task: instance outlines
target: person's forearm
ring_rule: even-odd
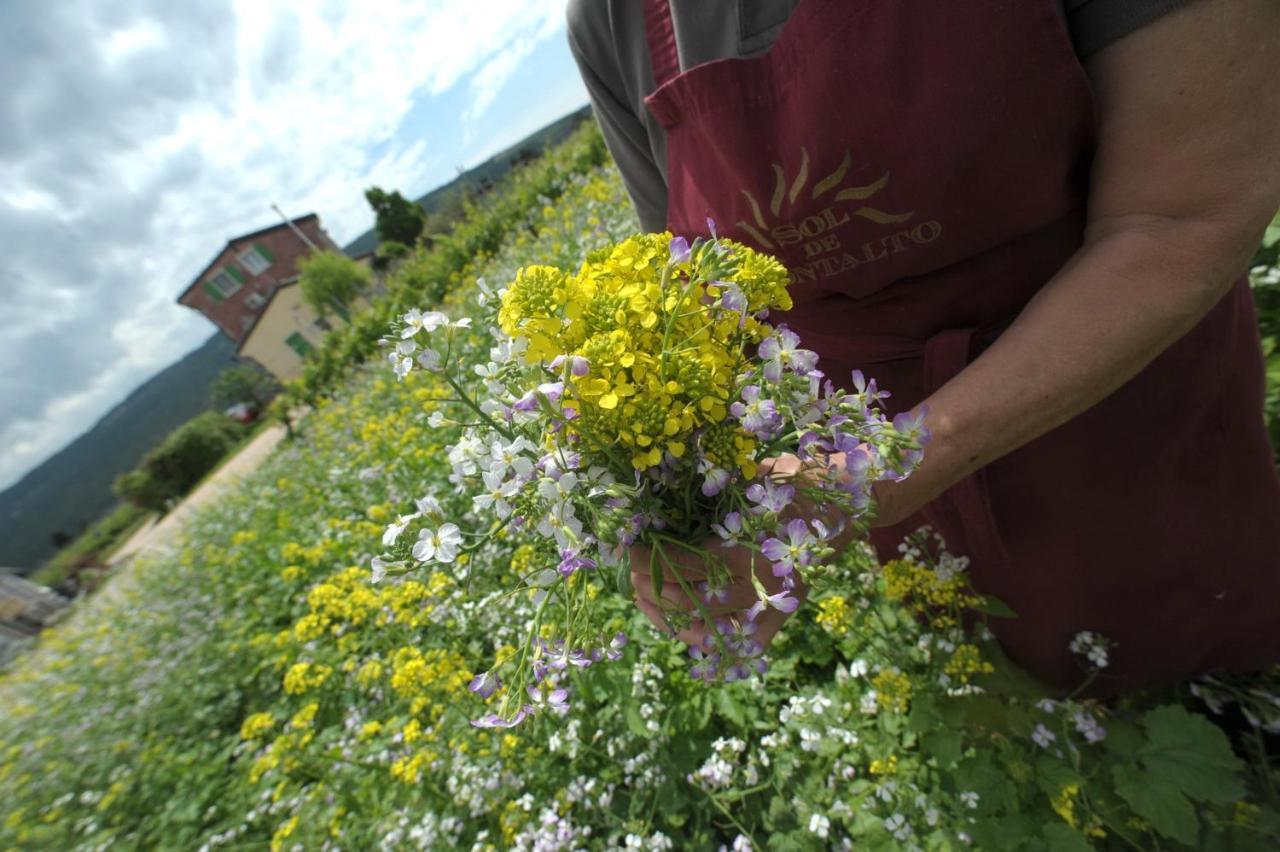
[[[883,523],[895,522],[973,472],[1085,411],[1128,381],[1161,352],[1186,333],[1219,301],[1244,268],[1258,236],[1238,224],[1202,220],[1134,217],[1091,226],[1084,246],[1029,304],[1000,338],[969,366],[925,401],[933,440],[918,471],[908,481],[882,489]]]

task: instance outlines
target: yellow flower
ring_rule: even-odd
[[[319,703],[313,702],[307,705],[300,710],[290,719],[289,726],[294,729],[301,730],[305,730],[311,726],[318,711]]]
[[[818,603],[818,614],[815,620],[827,633],[836,636],[842,636],[848,634],[851,617],[851,612],[845,598],[840,596],[826,598]]]
[[[872,680],[872,685],[876,692],[876,703],[882,710],[899,713],[904,713],[908,710],[913,690],[911,680],[904,674],[894,669],[886,669],[879,672]]]
[[[270,712],[260,712],[248,716],[243,722],[240,733],[241,738],[245,740],[254,740],[259,738],[274,727],[275,720]]]

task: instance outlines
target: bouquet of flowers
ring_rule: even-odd
[[[693,674],[709,681],[738,679],[765,670],[761,644],[752,638],[756,619],[768,608],[790,613],[799,603],[799,589],[830,571],[837,538],[864,531],[876,480],[905,478],[918,465],[927,436],[921,411],[887,420],[880,403],[889,394],[854,371],[851,392],[830,381],[794,332],[769,323],[770,312],[789,309],[788,272],[776,259],[714,234],[710,240],[643,234],[591,254],[575,274],[546,266],[525,267],[499,292],[485,291],[482,319],[494,338],[489,361],[465,375],[451,364],[471,319],[452,320],[442,313],[410,310],[387,343],[397,375],[419,368],[440,373],[452,391],[456,420],[433,414],[433,423],[462,425],[461,439],[448,449],[453,483],[474,497],[467,517],[446,519],[430,499],[389,526],[382,541],[389,551],[374,559],[375,579],[454,561],[500,538],[517,537],[532,556],[511,593],[527,593],[537,602],[525,644],[472,682],[471,689],[498,707],[473,724],[508,727],[538,712],[564,712],[569,705],[568,671],[620,656],[625,634],[608,635],[582,577],[589,572],[628,595],[628,566],[647,578],[672,634],[698,620],[706,638],[691,649]],[[719,605],[732,581],[724,554],[747,554],[754,605],[736,611]],[[415,521],[418,539],[402,534]],[[642,554],[648,565],[628,565]]]

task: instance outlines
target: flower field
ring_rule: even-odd
[[[467,686],[498,661],[526,652],[525,629],[547,597],[507,591],[549,557],[517,534],[500,535],[482,549],[375,584],[370,567],[389,526],[429,499],[448,517],[468,517],[474,503],[452,480],[448,449],[461,433],[443,414],[454,391],[435,373],[415,369],[400,382],[385,358],[358,368],[241,491],[200,515],[179,551],[138,564],[123,596],[86,607],[0,677],[0,848],[33,849],[911,849],[1273,849],[1280,832],[1279,776],[1266,764],[1266,729],[1280,730],[1277,678],[1204,681],[1107,702],[1048,694],[1003,658],[981,620],[1012,615],[968,588],[964,562],[925,532],[903,544],[900,558],[881,566],[862,547],[851,547],[771,646],[766,674],[726,685],[701,682],[682,644],[660,638],[629,600],[616,571],[573,573],[572,592],[591,601],[609,632],[629,636],[619,659],[567,667],[574,700],[567,713],[539,712],[514,729],[477,728],[471,721],[494,708]],[[598,168],[566,178],[559,198],[534,203],[498,250],[461,265],[439,309],[456,319],[480,315],[478,278],[497,289],[531,263],[573,268],[590,252],[638,230],[616,171]],[[1106,638],[1081,633],[1076,645],[1084,681],[1106,670]],[[469,327],[449,357],[480,365],[493,342],[487,328]]]

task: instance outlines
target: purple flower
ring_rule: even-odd
[[[690,246],[687,239],[682,236],[675,236],[670,242],[669,246],[671,261],[675,263],[683,263],[689,260],[691,252]]]
[[[783,371],[788,369],[798,374],[806,375],[817,366],[818,355],[812,351],[798,348],[800,337],[784,326],[778,326],[776,335],[765,339],[758,347],[757,353],[761,360],[765,362],[763,371],[766,378],[774,382],[780,381]]]
[[[762,600],[758,600],[748,612],[746,617],[750,621],[754,621],[759,614],[767,607],[773,607],[781,612],[788,613],[794,612],[799,605],[799,600],[785,590],[777,594],[767,596]]]
[[[567,362],[569,366],[569,374],[575,377],[583,377],[589,374],[589,361],[585,357],[574,355],[557,355],[550,363],[550,367],[554,370],[558,369]]]
[[[596,562],[583,554],[577,548],[565,548],[560,551],[561,560],[557,569],[562,576],[568,577],[578,570],[583,569],[591,569],[596,567]]]
[[[761,440],[767,440],[773,437],[782,424],[782,419],[773,400],[761,398],[761,388],[755,385],[748,385],[742,389],[742,402],[735,401],[730,407],[730,413],[739,419],[743,427]]]
[[[803,519],[796,518],[787,523],[786,534],[789,541],[785,542],[777,538],[768,538],[761,545],[762,554],[773,563],[773,574],[778,577],[786,576],[792,572],[795,567],[807,565],[810,559],[809,550],[815,541],[814,537],[807,524]]]
[[[626,633],[618,632],[610,641],[606,655],[610,661],[615,661],[619,659],[624,655],[622,650],[626,645],[628,641]]]
[[[549,710],[561,715],[569,711],[568,690],[564,687],[544,690],[534,686],[529,686],[528,691],[532,701],[531,710]]]
[[[822,437],[819,433],[812,431],[807,431],[800,437],[796,455],[803,460],[810,460],[814,458],[813,452],[815,448],[821,450],[829,452],[831,447]]]
[[[717,620],[716,627],[724,639],[727,649],[739,656],[747,657],[756,655],[762,652],[763,648],[757,641],[752,638],[757,628],[756,624],[750,621],[729,620],[721,618]]]
[[[693,678],[711,682],[716,676],[719,659],[719,654],[704,650],[696,645],[689,648],[689,653],[694,662],[690,665],[689,674]]]
[[[1073,721],[1078,732],[1091,744],[1102,741],[1106,736],[1106,731],[1091,714],[1083,710],[1077,710],[1073,715]]]
[[[711,526],[713,531],[724,540],[722,547],[735,546],[741,542],[741,537],[744,530],[740,513],[734,511],[725,515],[722,524],[714,522]]]
[[[517,725],[530,715],[532,708],[528,705],[524,705],[511,720],[507,720],[493,712],[476,720],[472,720],[471,725],[480,728],[510,728]]]
[[[705,476],[701,489],[703,495],[709,497],[719,494],[728,484],[731,479],[731,475],[729,471],[717,467],[705,459],[699,463],[699,469]]]
[[[700,592],[704,603],[710,604],[714,602],[724,602],[728,596],[728,587],[722,583],[712,584],[710,580],[699,583],[697,587]]]
[[[871,406],[881,400],[891,398],[890,392],[879,390],[874,378],[867,380],[861,370],[856,369],[852,371],[851,377],[854,387],[862,398],[865,406]]]
[[[469,690],[486,699],[490,697],[501,685],[501,679],[491,672],[485,672],[473,678],[468,687]]]
[[[747,488],[745,493],[748,499],[757,505],[751,509],[753,514],[762,514],[766,512],[781,513],[794,499],[795,491],[794,487],[788,484],[776,485],[771,480],[767,479],[762,482],[754,483]]]
[[[626,522],[619,528],[619,544],[623,547],[629,547],[633,544],[640,533],[644,530],[647,525],[647,520],[644,515],[640,513],[636,513]]]
[[[707,228],[713,239],[717,239],[718,237],[715,221],[710,216],[706,220]]]
[[[892,423],[894,428],[898,433],[915,439],[919,444],[924,445],[930,441],[931,435],[930,431],[925,424],[925,419],[928,413],[928,405],[922,405],[912,412],[901,412],[894,417]]]

